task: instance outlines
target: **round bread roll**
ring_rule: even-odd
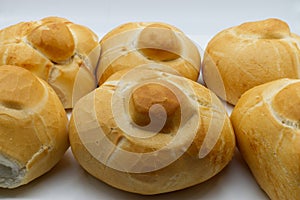
[[[29,71],[20,67],[12,66],[0,66],[0,187],[7,188],[14,188],[26,184],[50,170],[62,157],[69,146],[67,127],[68,122],[65,110],[54,90],[45,82],[37,77]]]
[[[224,106],[214,94],[199,84],[183,77],[164,72],[166,66],[159,71],[145,66],[132,69],[120,71],[111,76],[107,81],[94,91],[78,101],[73,110],[69,128],[70,132],[70,142],[73,153],[80,165],[90,174],[108,184],[119,189],[135,193],[148,195],[169,192],[186,188],[210,179],[224,168],[232,158],[235,147],[235,139],[232,127]]]
[[[232,123],[235,131],[239,149],[241,153],[251,170],[258,183],[271,199],[276,199],[280,200],[285,199],[294,200],[299,199],[300,195],[300,132],[299,127],[300,115],[299,111],[300,103],[300,80],[284,79],[278,80],[255,87],[243,94],[233,111],[231,117]]]
[[[268,19],[266,20],[245,23],[238,26],[227,29],[217,34],[208,44],[204,55],[203,64],[203,78],[208,88],[214,91],[217,95],[231,104],[235,105],[242,94],[249,89],[255,86],[274,80],[282,78],[299,78],[300,44],[300,37],[290,32],[289,26],[284,22],[278,19]]]
[[[171,25],[159,22],[133,22],[124,24],[114,29],[105,35],[100,41],[101,49],[101,53],[97,71],[98,84],[101,85],[110,76],[114,73],[121,70],[133,68],[142,64],[155,63],[166,65],[176,70],[180,75],[195,81],[198,79],[201,64],[199,51],[195,45],[182,31]]]
[[[100,53],[100,47],[97,36],[88,28],[71,22],[65,19],[56,17],[48,17],[39,21],[27,22],[23,22],[0,30],[0,65],[16,65],[27,69],[48,82],[53,88],[58,95],[65,108],[72,108],[78,99],[86,94],[96,88],[96,81],[95,72]]]

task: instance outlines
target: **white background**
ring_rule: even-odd
[[[120,24],[131,21],[161,21],[175,25],[187,34],[199,45],[200,51],[204,49],[210,38],[223,29],[248,21],[260,20],[272,17],[279,18],[285,21],[290,25],[292,32],[300,34],[300,0],[265,0],[240,1],[234,0],[221,1],[213,0],[201,1],[191,0],[147,0],[83,0],[79,1],[61,0],[46,0],[41,1],[33,0],[22,1],[12,0],[0,0],[0,29],[13,24],[23,21],[37,20],[44,17],[51,16],[65,17],[72,21],[89,27],[101,37],[110,30]],[[51,199],[128,199],[132,200],[139,199],[179,199],[232,200],[237,199],[242,200],[269,199],[258,186],[237,151],[231,163],[218,175],[206,182],[184,190],[156,196],[142,196],[121,191],[113,188],[92,177],[79,167],[69,150],[63,158],[53,170],[29,184],[13,190],[0,189],[0,198]]]

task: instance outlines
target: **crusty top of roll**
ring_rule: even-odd
[[[43,97],[47,95],[45,92],[45,86],[41,84],[41,82],[31,73],[16,67],[14,66],[9,66],[0,66],[1,71],[0,78],[0,104],[4,107],[10,109],[16,110],[20,110],[32,108],[36,107],[45,97]],[[18,81],[11,81],[16,79],[16,75],[18,77]],[[36,94],[40,95],[33,95],[33,91]],[[20,70],[20,72],[17,71]]]
[[[238,143],[239,150],[251,170],[257,181],[264,191],[268,194],[271,199],[298,199],[300,195],[299,181],[300,179],[300,122],[300,115],[299,111],[300,103],[300,80],[286,79],[281,79],[257,86],[245,92],[239,100],[234,109],[231,116],[231,120],[233,125]]]
[[[133,91],[132,95],[133,103],[136,109],[139,113],[148,113],[152,105],[157,104],[161,104],[164,108],[168,115],[172,114],[177,110],[180,105],[176,98],[175,94],[166,87],[162,85],[155,83],[150,83],[142,86]]]
[[[240,35],[240,37],[245,37],[263,39],[281,39],[286,37],[290,37],[291,34],[290,29],[287,23],[281,20],[273,18],[274,19],[268,19],[260,21],[251,22],[247,22],[240,25],[235,28],[236,33]]]
[[[59,96],[65,108],[71,108],[79,98],[96,87],[95,69],[100,55],[100,47],[98,43],[98,37],[88,28],[71,22],[66,19],[57,17],[50,17],[37,21],[19,23],[0,30],[0,65],[10,64],[19,66],[29,70],[48,82],[52,86]]]
[[[98,67],[97,74],[98,80],[100,85],[110,76],[114,73],[121,70],[134,67],[148,63],[155,63],[164,64],[173,68],[181,75],[193,80],[197,80],[198,78],[200,67],[200,55],[198,50],[194,43],[181,31],[175,27],[166,23],[156,22],[130,22],[122,25],[112,30],[103,37],[100,42],[102,50],[101,57]]]
[[[203,63],[203,74],[204,80],[208,87],[214,91],[218,96],[232,104],[235,104],[244,92],[253,87],[270,81],[282,78],[298,78],[300,73],[299,69],[300,57],[300,37],[295,34],[291,33],[289,26],[284,21],[277,19],[268,19],[260,21],[249,22],[224,30],[219,33],[209,42],[205,52]]]
[[[137,47],[142,54],[149,59],[154,60],[163,61],[167,61],[174,60],[179,58],[182,50],[181,43],[171,26],[164,24],[155,23],[147,26],[142,30],[139,36],[137,43]]]

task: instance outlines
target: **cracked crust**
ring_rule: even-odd
[[[249,89],[253,87],[264,83],[282,78],[298,78],[300,74],[299,65],[300,67],[300,41],[299,36],[290,32],[289,26],[283,21],[276,19],[268,19],[260,21],[245,23],[225,30],[217,34],[208,44],[204,55],[203,64],[203,77],[206,85],[220,97],[230,103],[235,105],[242,94]]]
[[[97,36],[88,28],[71,22],[66,19],[55,17],[48,17],[39,21],[27,22],[23,22],[0,30],[0,65],[16,65],[27,69],[34,73],[41,78],[49,83],[57,93],[65,108],[72,108],[78,99],[92,90],[96,87],[96,68],[100,53],[100,47]]]
[[[300,80],[282,79],[255,87],[244,93],[238,102],[231,115],[231,120],[236,134],[238,146],[241,153],[251,170],[258,183],[264,191],[268,194],[271,199],[297,199],[300,195],[300,168],[299,164],[300,158],[300,136],[299,123],[300,119],[299,115],[300,97]]]
[[[0,187],[10,188],[14,188],[27,183],[50,170],[60,159],[68,147],[67,120],[66,114],[60,101],[51,87],[45,82],[26,70],[22,68],[14,66],[0,66],[0,159]]]

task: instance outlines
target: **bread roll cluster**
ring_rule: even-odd
[[[195,82],[198,78],[200,67],[200,55],[196,46],[184,33],[173,26],[163,23],[128,23],[115,28],[104,36],[100,42],[102,51],[100,57],[97,75],[100,87],[78,101],[73,110],[70,125],[70,142],[74,156],[83,168],[95,177],[114,187],[130,192],[142,194],[158,194],[182,189],[202,182],[212,177],[223,169],[230,161],[234,153],[235,141],[233,130],[225,109],[221,102],[212,92]]]
[[[47,172],[60,160],[70,143],[73,154],[80,165],[94,177],[116,188],[130,192],[149,195],[174,191],[189,187],[207,180],[221,171],[233,157],[236,139],[238,148],[260,186],[271,199],[298,199],[300,195],[300,134],[299,130],[300,82],[294,78],[298,78],[300,57],[300,37],[291,32],[288,24],[278,19],[270,19],[242,24],[219,32],[207,45],[202,63],[203,78],[207,88],[198,83],[201,66],[201,57],[197,46],[179,29],[169,24],[158,22],[134,22],[123,24],[108,32],[99,42],[97,35],[88,28],[57,17],[49,17],[38,21],[20,23],[0,30],[0,187],[13,188],[25,184]],[[225,106],[217,96],[235,106],[229,119]],[[73,108],[69,125],[64,108]]]
[[[294,79],[299,77],[300,45],[300,37],[290,31],[289,25],[278,19],[268,19],[263,21],[248,22],[235,27],[229,28],[217,34],[209,43],[206,49],[203,62],[203,78],[208,87],[214,91],[217,95],[235,106],[231,116],[231,121],[236,135],[238,148],[260,186],[271,199],[299,199],[300,195],[300,138],[299,123],[300,119],[299,106],[300,89],[299,80]]]

